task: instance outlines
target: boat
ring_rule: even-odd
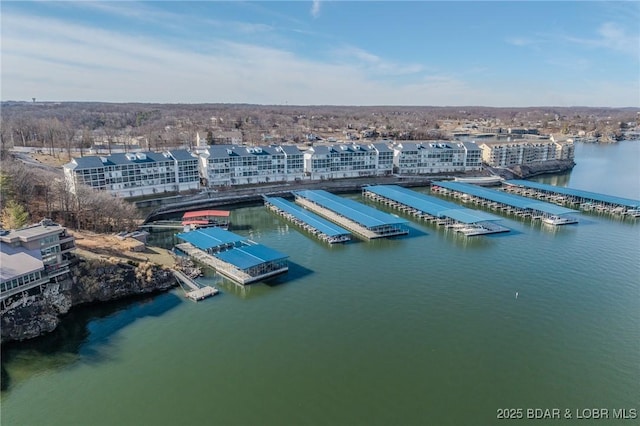
[[[501,177],[496,175],[490,176],[466,177],[455,177],[453,180],[457,182],[473,184],[481,186],[496,186],[501,184],[505,180]]]
[[[546,216],[541,219],[543,223],[549,224],[554,226],[571,224],[578,223],[578,220],[573,217],[569,216],[562,216],[553,215],[549,216]]]
[[[224,229],[228,229],[230,222],[229,218],[230,216],[230,211],[220,210],[201,210],[199,211],[193,211],[185,212],[182,218],[182,226],[186,229],[194,230],[194,229],[210,227],[218,227]]]

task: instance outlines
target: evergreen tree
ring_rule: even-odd
[[[28,222],[28,213],[22,205],[18,203],[11,199],[5,206],[2,210],[0,218],[2,223],[3,228],[8,229],[19,229],[25,226]]]

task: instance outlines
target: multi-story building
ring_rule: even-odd
[[[482,168],[480,152],[479,148],[472,142],[462,142],[424,141],[422,142],[399,142],[394,147],[394,164],[399,174],[427,174],[447,172],[461,172],[473,170],[479,170]]]
[[[67,233],[66,228],[45,219],[40,224],[24,228],[19,230],[5,231],[0,235],[0,250],[2,266],[0,276],[0,297],[3,309],[12,298],[41,292],[46,284],[57,282],[68,274],[72,253],[75,248],[75,238]]]
[[[312,179],[335,179],[355,177],[373,176],[383,174],[388,174],[392,169],[389,164],[390,152],[384,143],[370,144],[369,145],[353,144],[319,145],[308,149],[304,154],[306,174]],[[380,153],[382,153],[382,163],[380,163]]]
[[[200,159],[201,174],[205,177],[209,186],[223,186],[275,182],[300,179],[304,176],[301,166],[302,154],[296,147],[264,146],[257,147],[228,145],[213,145],[201,150]]]
[[[377,154],[376,175],[390,175],[393,173],[394,161],[394,152],[389,146],[386,142],[379,142],[377,143],[373,143],[368,146],[370,150],[374,150]]]
[[[514,165],[535,163],[556,160],[573,160],[574,156],[574,147],[572,142],[566,141],[558,143],[551,140],[535,140],[529,140],[484,142],[479,146],[482,150],[482,158],[484,162],[493,167],[509,167]]]
[[[200,185],[200,177],[198,163],[198,157],[185,150],[176,150],[161,153],[147,152],[113,154],[108,156],[91,156],[75,158],[69,163],[64,165],[65,178],[71,192],[76,193],[79,184],[83,184],[95,189],[107,191],[114,195],[125,198],[167,192],[177,192],[198,189]]]

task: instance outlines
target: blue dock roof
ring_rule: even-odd
[[[350,232],[317,215],[316,214],[305,209],[280,197],[265,197],[265,200],[282,210],[292,215],[298,219],[306,223],[326,235],[333,237],[344,235],[350,235]]]
[[[275,250],[260,244],[253,245],[247,245],[233,248],[233,249],[217,253],[213,255],[221,260],[231,264],[242,270],[245,270],[259,265],[264,263],[286,259],[288,256]]]
[[[319,205],[335,212],[369,229],[387,225],[403,224],[408,222],[408,221],[380,211],[373,208],[352,200],[340,197],[323,190],[305,190],[294,192],[294,195],[302,197],[314,202]]]
[[[446,201],[395,185],[377,185],[365,187],[365,190],[370,191],[381,196],[414,208],[435,217],[448,217],[462,223],[470,224],[487,221],[495,221],[503,219],[492,214],[463,207],[451,202]]]
[[[540,211],[552,215],[561,215],[578,212],[577,211],[549,203],[534,200],[524,197],[507,193],[503,191],[499,191],[485,188],[470,184],[457,182],[439,181],[432,184],[455,191],[466,193],[471,195],[518,208],[523,209],[528,209]]]
[[[630,208],[636,208],[640,207],[640,200],[629,199],[625,198],[598,193],[577,189],[562,187],[524,180],[508,180],[503,183],[512,185],[521,186],[545,191],[558,193],[563,195],[579,197],[627,207]]]
[[[247,238],[238,235],[220,228],[214,227],[209,227],[195,230],[188,232],[175,235],[180,239],[190,243],[197,248],[205,250],[225,245],[238,243],[246,240]]]

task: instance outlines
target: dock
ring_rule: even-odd
[[[572,206],[582,210],[603,213],[617,214],[630,217],[640,217],[640,200],[636,200],[576,189],[545,184],[524,180],[508,180],[503,182],[503,187],[505,191],[512,193],[550,202],[555,204]]]
[[[200,286],[193,280],[180,271],[171,269],[174,276],[178,281],[185,292],[185,295],[189,298],[195,301],[199,301],[219,293],[219,291],[217,288],[210,286]]]
[[[321,240],[330,244],[347,242],[351,240],[351,233],[345,229],[291,202],[279,197],[270,197],[264,196],[264,203],[267,208],[285,218]]]
[[[499,190],[495,190],[459,182],[439,181],[432,183],[430,191],[459,199],[462,203],[472,203],[504,213],[514,215],[521,218],[529,218],[533,220],[540,220],[544,223],[556,226],[577,223],[577,219],[570,214],[578,211],[546,202],[531,199]]]
[[[304,190],[293,192],[296,203],[357,234],[367,239],[371,239],[404,235],[408,234],[409,230],[406,226],[407,221],[396,216],[388,214],[350,199],[340,197],[323,190]]]
[[[467,236],[473,236],[496,233],[509,232],[510,229],[493,223],[502,219],[490,213],[471,209],[408,189],[394,185],[363,186],[363,196],[401,211],[406,214],[449,229]]]
[[[214,269],[219,273],[239,284],[244,285],[259,281],[288,272],[288,256],[275,250],[223,229],[214,227],[210,228],[203,228],[188,232],[177,234],[177,238],[185,242],[176,245],[175,248],[197,261]]]

